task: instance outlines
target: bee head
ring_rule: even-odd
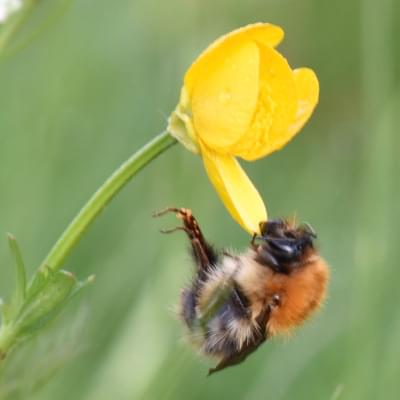
[[[297,226],[292,222],[282,219],[278,219],[260,223],[260,228],[261,234],[258,238],[261,242],[256,248],[258,256],[258,261],[265,265],[270,267],[278,272],[289,273],[295,268],[300,266],[306,264],[310,256],[315,253],[314,246],[314,241],[316,234],[310,225],[305,223]]]

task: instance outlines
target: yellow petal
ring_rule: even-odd
[[[267,220],[267,214],[265,206],[261,197],[256,189],[236,159],[231,156],[225,155],[221,155],[201,145],[203,161],[209,178],[226,207],[236,221],[246,230],[252,234],[259,233],[259,223]]]
[[[268,46],[273,47],[277,46],[282,40],[284,36],[284,32],[280,27],[266,23],[254,23],[240,28],[222,36],[207,47],[193,63],[186,73],[185,78],[185,85],[190,96],[195,83],[199,78],[203,80],[204,71],[209,63],[214,59],[215,55],[221,52],[224,53],[226,52],[225,48],[230,46],[234,43],[240,43],[252,41]]]
[[[218,150],[235,143],[246,131],[250,123],[256,106],[259,86],[259,51],[257,45],[253,42],[235,43],[237,44],[226,45],[220,52],[216,52],[214,56],[204,68],[201,78],[194,85],[190,99],[195,131],[197,136],[211,148]]]
[[[293,71],[297,90],[298,100],[298,106],[296,115],[294,121],[289,128],[290,135],[295,135],[300,130],[310,117],[318,101],[319,95],[319,82],[314,72],[308,68],[300,68]]]
[[[229,148],[230,153],[241,157],[247,160],[255,160],[277,150],[286,144],[293,136],[297,132],[289,129],[295,118],[298,102],[295,78],[293,72],[284,57],[273,48],[264,46],[260,46],[260,90],[255,114],[247,132],[238,142]]]
[[[276,45],[283,37],[283,32],[281,28],[268,24],[259,23],[247,26],[232,32],[220,38],[202,53],[189,69],[185,76],[184,85],[188,95],[196,133],[201,140],[213,149],[223,151],[225,147],[237,142],[247,130],[255,111],[259,90],[259,53],[258,44],[262,43],[272,45]]]

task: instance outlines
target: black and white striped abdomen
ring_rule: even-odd
[[[244,345],[252,341],[258,328],[252,317],[248,301],[237,281],[236,277],[243,266],[242,258],[225,255],[219,264],[211,268],[201,281],[196,277],[191,286],[183,290],[181,300],[181,315],[187,328],[190,341],[197,345],[204,354],[219,356],[224,356],[238,352]],[[214,294],[224,288],[228,288],[228,294],[221,305],[217,307],[212,316],[201,324],[202,312]]]

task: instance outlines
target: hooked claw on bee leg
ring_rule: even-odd
[[[163,233],[170,233],[181,230],[186,232],[191,242],[194,257],[200,270],[207,270],[211,263],[215,261],[217,257],[214,251],[206,241],[201,231],[197,221],[193,215],[191,209],[183,208],[170,207],[153,214],[153,217],[159,217],[171,212],[175,213],[177,218],[181,219],[183,222],[183,226],[179,226],[175,228],[160,231]]]
[[[159,217],[171,212],[177,213],[177,214],[181,212],[181,210],[185,210],[183,208],[179,209],[181,208],[171,207],[167,207],[167,208],[154,212],[153,211],[152,217],[157,218],[155,217]]]
[[[171,212],[175,213],[177,217],[183,221],[184,226],[174,228],[165,230],[162,230],[162,233],[171,233],[180,230],[182,230],[186,232],[191,240],[197,238],[200,242],[204,240],[202,233],[196,220],[193,216],[190,209],[170,207],[153,214],[153,217],[159,217]]]
[[[183,226],[177,226],[177,227],[166,229],[162,229],[161,228],[160,233],[167,234],[173,233],[177,231],[185,231],[189,236],[190,234],[190,232]]]
[[[192,230],[188,228],[188,224],[186,223],[185,222],[189,215],[190,217],[191,215],[191,211],[187,209],[181,208],[171,207],[169,207],[162,210],[153,213],[152,215],[155,219],[155,217],[160,217],[166,214],[171,212],[176,214],[177,218],[182,219],[184,222],[184,226],[178,226],[174,228],[160,230],[160,232],[164,234],[168,234],[181,230],[181,231],[185,231],[190,238],[193,236]]]

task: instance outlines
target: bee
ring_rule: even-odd
[[[238,255],[226,250],[218,250],[206,241],[196,220],[189,209],[181,208],[169,208],[155,215],[158,216],[172,211],[183,222],[182,226],[161,232],[170,233],[179,230],[186,232],[191,244],[191,251],[194,262],[195,272],[190,284],[182,290],[180,300],[180,316],[187,331],[189,340],[206,356],[210,356],[216,360],[217,365],[209,370],[210,374],[241,363],[263,343],[273,336],[288,332],[302,324],[323,303],[329,278],[329,270],[327,264],[320,256],[314,244],[316,233],[307,223],[296,226],[294,221],[278,219],[260,223],[260,235],[254,235],[247,250]]]

